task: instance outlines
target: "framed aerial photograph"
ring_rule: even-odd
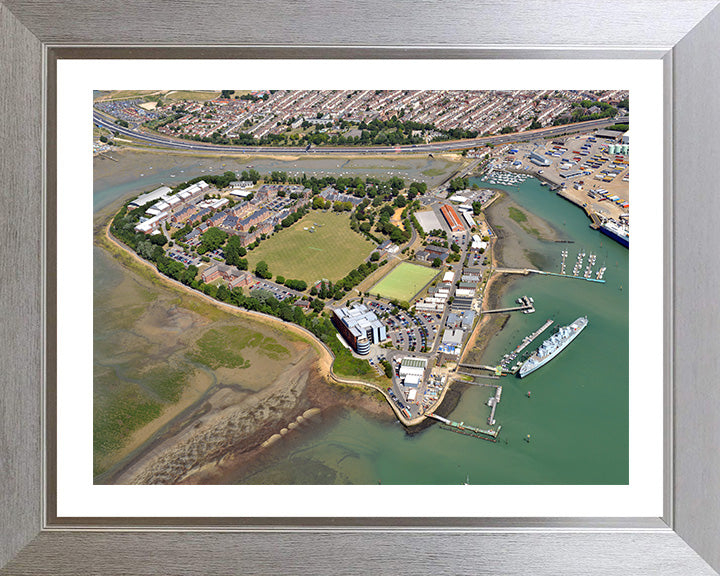
[[[10,226],[43,240],[41,266],[34,269],[12,234],[5,245],[44,304],[37,310],[22,304],[18,290],[8,290],[7,325],[42,329],[20,365],[9,355],[9,380],[27,383],[20,396],[9,394],[7,462],[20,462],[18,449],[33,446],[33,421],[42,422],[36,475],[25,473],[24,495],[4,507],[14,531],[2,550],[9,573],[148,572],[136,562],[156,547],[168,551],[151,572],[205,572],[222,549],[222,572],[338,573],[349,560],[362,574],[389,569],[362,551],[379,545],[406,550],[389,563],[400,573],[416,564],[443,568],[423,551],[442,543],[455,573],[504,549],[501,572],[523,574],[514,552],[538,549],[540,573],[570,573],[617,564],[617,574],[715,574],[717,513],[712,499],[698,510],[700,477],[706,494],[718,477],[711,392],[700,385],[712,378],[711,339],[702,335],[713,309],[684,238],[708,242],[710,213],[689,209],[704,202],[707,146],[691,154],[685,146],[719,122],[714,108],[696,116],[703,91],[687,89],[713,38],[717,10],[681,39],[713,7],[697,1],[672,28],[674,36],[623,49],[539,50],[332,48],[162,48],[139,51],[59,46],[47,39],[38,53],[44,76],[41,121],[33,138],[18,137],[19,114],[3,130],[41,167],[37,190],[7,198]],[[319,566],[305,563],[319,536],[328,555]],[[14,8],[0,13],[10,36],[20,31]],[[540,553],[547,545],[563,547],[563,560]],[[707,63],[706,82],[719,82],[715,63]],[[697,427],[691,443],[681,418]],[[22,163],[10,160],[8,183]],[[42,385],[28,385],[32,365]]]
[[[58,62],[58,141],[62,143],[58,174],[59,271],[59,308],[58,401],[71,407],[93,399],[91,421],[69,409],[59,416],[58,477],[58,514],[67,516],[145,515],[165,516],[176,489],[154,490],[153,504],[137,498],[144,485],[191,485],[211,516],[324,516],[311,494],[324,490],[326,509],[340,516],[448,516],[578,515],[659,516],[662,512],[662,363],[648,365],[644,358],[663,347],[661,317],[648,317],[647,310],[662,308],[662,63],[655,61],[537,61],[530,73],[525,62],[406,60],[400,73],[393,61],[299,61],[238,61],[75,61]],[[253,88],[284,74],[288,90],[103,90],[103,81],[170,82],[179,74],[201,83],[221,73],[245,77]],[[78,204],[61,200],[86,184],[93,186],[92,217],[77,225]],[[634,177],[644,184],[636,197],[630,189],[630,111],[633,101]],[[84,134],[71,122],[89,102],[94,123]],[[92,164],[74,154],[82,135],[93,140]],[[211,486],[233,486],[239,497],[230,505]],[[91,456],[76,448],[81,435],[94,438]],[[582,88],[598,76],[610,79],[608,88]],[[243,497],[277,485],[270,500]],[[444,486],[445,498],[425,498],[429,487]],[[72,250],[92,233],[93,249]],[[91,360],[92,379],[79,378]],[[457,90],[460,69],[470,74]],[[184,515],[174,502],[170,516]],[[634,257],[628,252],[631,225]],[[83,507],[73,509],[73,492]]]

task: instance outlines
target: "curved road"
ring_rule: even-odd
[[[414,145],[390,146],[344,146],[311,148],[310,151],[318,151],[324,154],[356,154],[360,153],[377,154],[411,152],[429,153],[468,149],[491,143],[496,144],[524,141],[562,134],[585,131],[624,122],[628,118],[605,118],[597,120],[535,130],[525,132],[463,140],[448,141]],[[111,118],[93,110],[94,124],[150,144],[170,148],[197,151],[252,154],[260,153],[301,154],[306,152],[305,147],[236,146],[214,144],[178,139],[156,133],[141,131],[134,128],[126,128],[115,124]]]

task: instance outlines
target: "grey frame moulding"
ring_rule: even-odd
[[[712,145],[720,126],[720,107],[712,106],[720,89],[720,11],[717,0],[660,0],[554,3],[518,0],[353,2],[316,1],[297,3],[268,0],[261,4],[238,0],[176,1],[169,16],[160,2],[93,0],[0,0],[0,201],[0,342],[0,383],[0,574],[304,574],[445,573],[494,574],[713,575],[720,565],[720,388],[716,383],[719,346],[713,336],[719,313],[715,298],[720,272],[704,265],[716,238],[714,216],[718,211],[712,167],[720,165],[720,147]],[[215,520],[59,519],[54,516],[53,463],[46,453],[54,437],[54,411],[45,409],[45,376],[53,374],[54,308],[54,267],[53,75],[56,58],[279,57],[420,57],[453,58],[624,57],[663,58],[665,70],[665,355],[666,359],[665,512],[662,519],[353,519]],[[422,40],[423,45],[408,45],[408,36]],[[180,38],[185,46],[168,48]]]

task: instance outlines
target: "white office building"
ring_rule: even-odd
[[[333,322],[347,342],[361,355],[369,354],[371,343],[379,343],[387,339],[386,328],[379,320],[375,314],[362,304],[357,304],[352,308],[338,308],[333,311]]]

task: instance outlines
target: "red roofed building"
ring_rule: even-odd
[[[452,232],[463,232],[464,228],[461,221],[456,212],[452,206],[446,204],[441,207],[441,212]]]

